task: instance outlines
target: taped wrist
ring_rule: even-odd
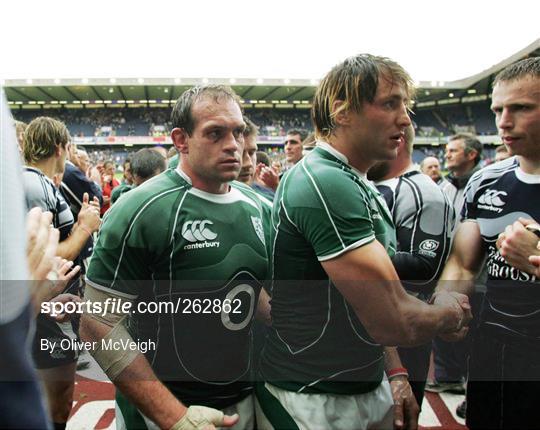
[[[187,410],[186,414],[170,429],[173,430],[201,430],[206,428],[207,426],[212,425],[216,427],[221,427],[222,425],[224,415],[222,411],[202,406],[190,406]]]
[[[115,299],[126,302],[130,300],[111,293],[99,290],[87,284],[85,290],[85,299],[94,302],[101,302],[102,306],[102,312],[98,314],[90,313],[86,313],[87,317],[91,318],[112,328],[109,333],[96,343],[96,347],[89,351],[106,375],[113,381],[128,367],[135,358],[141,353],[125,326],[125,322],[127,314],[123,313],[108,312],[108,308],[119,310],[120,306],[106,306],[106,300]]]

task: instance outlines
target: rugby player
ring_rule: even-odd
[[[290,167],[294,166],[297,163],[302,159],[303,155],[303,148],[302,143],[306,136],[306,131],[293,129],[287,132],[286,138],[284,144],[284,148],[286,157],[286,161]]]
[[[111,198],[111,205],[115,203],[119,197],[153,177],[163,172],[166,168],[166,160],[162,157],[160,153],[150,148],[143,148],[135,153],[132,159],[129,160],[128,167],[131,180],[131,184],[124,183],[114,189]],[[126,163],[124,163],[124,169],[126,169]]]
[[[397,249],[391,261],[405,288],[408,292],[425,301],[429,299],[435,287],[449,252],[451,243],[451,233],[455,220],[454,210],[440,189],[430,177],[418,171],[412,160],[414,129],[411,125],[406,128],[403,141],[399,144],[397,156],[394,160],[377,162],[368,172],[368,178],[374,181],[377,188],[384,197],[390,211],[396,231]],[[398,348],[399,356],[409,375],[410,384],[418,404],[422,405],[426,380],[428,374],[431,351],[431,342],[411,348]]]
[[[23,173],[23,183],[27,210],[37,207],[52,213],[53,226],[59,229],[60,241],[57,251],[58,256],[67,260],[77,261],[91,235],[98,230],[100,224],[99,211],[99,200],[95,197],[90,203],[88,194],[84,193],[76,224],[69,206],[53,182],[54,177],[64,173],[67,152],[70,144],[70,136],[65,124],[50,117],[38,117],[31,121],[24,134],[23,154],[26,163]],[[64,349],[58,347],[61,341],[76,338],[76,324],[72,322],[58,323],[48,316],[41,314],[37,318],[37,326],[33,344],[33,357],[45,386],[51,415],[56,428],[64,428],[71,410],[73,396],[75,369],[78,351],[72,348]],[[72,282],[68,284],[64,292],[78,294],[80,286],[78,277],[74,277]],[[44,341],[54,346],[49,349],[43,349]],[[74,270],[78,270],[79,266],[75,266]]]
[[[415,345],[427,342],[437,334],[447,332],[463,334],[470,314],[466,295],[441,293],[436,306],[427,304],[406,293],[388,255],[394,255],[396,247],[391,215],[376,189],[366,178],[366,172],[376,161],[393,159],[406,129],[411,123],[407,110],[413,91],[411,78],[398,64],[388,59],[365,54],[350,58],[333,68],[318,87],[311,111],[318,139],[317,146],[283,177],[274,201],[272,243],[272,328],[262,356],[261,373],[266,382],[257,385],[257,421],[260,428],[307,428],[333,429],[384,428],[393,426],[393,401],[389,383],[384,378],[383,345]],[[396,419],[396,425],[414,427],[417,419],[409,408],[404,419]],[[387,359],[389,375],[404,376],[404,370],[393,367],[397,361]],[[412,410],[414,399],[407,404]]]
[[[104,222],[88,272],[85,299],[103,303],[113,298],[138,305],[150,302],[180,303],[179,310],[166,313],[143,314],[134,312],[128,316],[110,313],[102,317],[88,313],[82,317],[81,331],[85,340],[98,341],[98,348],[91,352],[117,388],[117,425],[121,428],[139,427],[185,429],[227,427],[249,429],[254,427],[252,388],[250,380],[251,324],[267,267],[261,204],[254,191],[235,181],[240,171],[245,129],[239,98],[229,87],[209,85],[188,90],[178,100],[172,112],[172,141],[181,155],[179,168],[168,170],[132,190],[112,207]],[[101,340],[154,340],[158,348],[145,354],[127,349],[112,351],[99,347]],[[206,310],[195,308],[195,300],[203,303]]]
[[[538,255],[538,237],[522,225],[520,218],[540,221],[540,206],[537,201],[540,191],[540,57],[522,60],[509,66],[498,74],[494,82],[491,106],[500,135],[513,157],[491,165],[474,174],[466,187],[462,221],[456,233],[452,250],[436,291],[457,291],[468,294],[473,294],[475,277],[487,257],[487,289],[469,361],[466,422],[469,428],[535,428],[539,426],[535,410],[540,389],[540,286],[531,266],[519,268],[512,254],[512,240],[504,245],[504,235],[499,243],[500,251],[496,246],[499,234],[512,235],[518,231],[524,243],[528,244],[531,254]]]

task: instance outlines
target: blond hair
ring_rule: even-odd
[[[317,139],[327,140],[336,127],[334,119],[340,112],[348,110],[360,112],[364,102],[372,103],[375,98],[380,79],[386,79],[393,85],[399,85],[403,87],[409,100],[414,97],[414,85],[411,77],[399,64],[385,57],[374,56],[369,54],[362,54],[348,58],[343,62],[334,67],[322,80],[315,94],[311,113]],[[336,101],[344,102],[334,111],[333,106]]]
[[[30,122],[24,133],[23,154],[24,158],[27,163],[32,164],[44,159],[46,159],[54,155],[56,149],[59,145],[64,149],[70,140],[70,135],[64,123],[55,119],[48,117],[38,117]]]

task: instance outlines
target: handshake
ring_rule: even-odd
[[[445,290],[441,290],[434,293],[430,301],[434,306],[446,307],[448,317],[444,322],[443,327],[439,333],[439,337],[448,342],[458,341],[464,338],[469,330],[468,325],[472,318],[472,314],[468,296],[457,292],[450,292]]]

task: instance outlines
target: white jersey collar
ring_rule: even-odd
[[[357,174],[361,179],[367,180],[367,174],[361,172],[357,169],[349,164],[348,158],[334,147],[330,145],[326,142],[321,141],[317,141],[316,146],[328,152],[336,158],[343,162]]]
[[[204,191],[192,186],[192,187],[189,191],[189,193],[197,196],[208,201],[211,201],[215,203],[227,204],[228,203],[233,203],[240,200],[246,201],[255,207],[257,207],[255,203],[245,196],[237,189],[229,185],[229,190],[225,193],[221,193],[217,194]],[[180,168],[179,164],[175,170],[178,175],[182,177],[185,181],[192,185],[191,178]]]
[[[516,177],[522,182],[529,184],[540,184],[540,175],[530,174],[526,173],[522,170],[520,166],[519,165],[515,171]]]
[[[177,167],[175,170],[177,174],[181,177],[187,182],[191,185],[192,185],[192,182],[190,177],[180,168],[180,164],[179,163]]]

